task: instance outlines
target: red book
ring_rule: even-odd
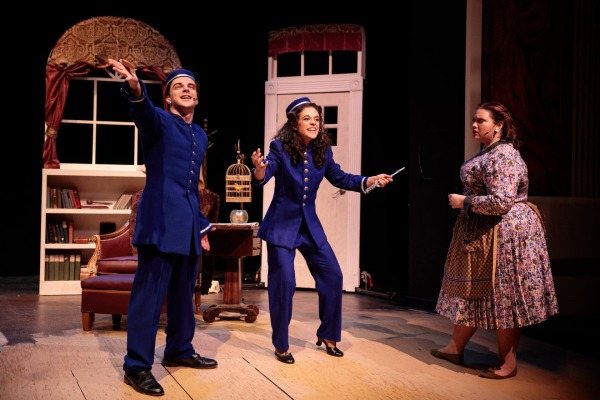
[[[79,195],[78,190],[77,188],[72,188],[71,191],[72,198],[74,203],[74,208],[79,209],[81,209],[81,203]]]

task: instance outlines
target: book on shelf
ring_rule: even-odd
[[[123,209],[131,209],[132,201],[134,194],[128,194],[126,203],[125,204],[123,207]]]
[[[63,239],[62,243],[70,243],[69,240],[69,226],[67,221],[66,220],[62,220],[61,222],[61,226],[63,234]]]
[[[50,275],[52,280],[54,281],[59,280],[59,268],[60,270],[59,254],[53,254],[52,256],[51,269]]]
[[[66,202],[65,198],[66,194],[63,188],[57,188],[59,199],[59,208],[66,208]]]
[[[62,203],[62,207],[60,208],[71,208],[69,204],[69,202],[66,188],[60,188],[60,193],[59,191],[61,198],[60,196]]]
[[[49,272],[47,281],[48,280],[56,280],[56,274],[55,276],[56,266],[56,255],[52,254],[50,255]]]
[[[109,205],[97,204],[82,204],[82,209],[107,209],[111,207]]]
[[[68,254],[65,254],[61,255],[61,280],[70,280],[70,267],[69,265],[70,259]]]
[[[55,254],[54,257],[54,270],[53,275],[54,279],[52,280],[60,280],[60,266],[62,261],[61,260],[61,255],[59,254]]]
[[[52,224],[52,221],[47,221],[46,238],[46,243],[55,243],[55,237]]]
[[[68,208],[67,206],[66,208],[74,209],[75,207],[74,202],[72,197],[72,193],[70,188],[66,188],[64,189],[66,196]]]
[[[56,187],[51,187],[50,190],[51,203],[51,207],[49,208],[58,208],[58,192]]]
[[[56,208],[63,208],[62,199],[62,191],[60,187],[58,187],[54,189],[56,189],[56,193],[57,203]]]
[[[63,230],[61,221],[54,221],[53,225],[56,232],[57,242],[54,243],[65,243],[64,231]]]
[[[70,220],[66,223],[68,223],[68,242],[69,244],[74,242],[74,222],[71,220]]]
[[[131,200],[133,196],[133,194],[123,193],[115,203],[113,206],[113,209],[130,209],[131,207]]]
[[[50,279],[51,261],[51,255],[47,254],[45,257],[45,281],[49,281]]]
[[[46,234],[47,238],[47,243],[55,243],[56,237],[55,239],[55,234],[53,228],[53,222],[49,220],[47,222]]]
[[[59,239],[58,243],[65,243],[65,234],[62,225],[62,221],[55,221],[55,226],[57,230],[58,234],[58,239]]]
[[[64,280],[63,277],[63,269],[64,255],[62,254],[56,254],[55,257],[55,280]]]
[[[69,190],[71,190],[71,194],[74,202],[74,208],[79,209],[81,209],[81,203],[78,190],[77,187],[74,187]]]
[[[52,244],[53,243],[60,243],[60,233],[56,221],[52,221],[50,222],[53,238]]]
[[[80,201],[81,207],[82,208],[104,209],[105,208],[107,209],[112,207],[114,204],[114,202],[108,201],[101,201],[89,199],[88,199],[84,201]]]
[[[50,221],[53,239],[52,243],[58,243],[60,242],[60,238],[59,233],[57,229],[56,223],[53,220],[51,223]]]
[[[69,275],[69,280],[75,280],[76,273],[74,272],[76,271],[75,266],[75,254],[69,254]]]
[[[81,275],[81,255],[80,253],[76,253],[75,255],[74,274],[74,280],[79,280]]]

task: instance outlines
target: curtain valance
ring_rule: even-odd
[[[268,57],[274,57],[281,54],[293,52],[312,51],[333,51],[337,50],[358,51],[362,50],[363,31],[361,25],[347,24],[319,24],[297,27],[292,27],[270,32],[268,42]]]

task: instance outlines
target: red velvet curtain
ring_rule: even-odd
[[[66,69],[60,70],[51,65],[47,65],[46,70],[46,89],[45,120],[46,130],[43,151],[44,168],[60,168],[60,164],[56,148],[56,141],[58,132],[64,111],[65,103],[69,85],[69,77],[74,76],[83,76],[88,74],[94,68],[84,63],[77,63]]]

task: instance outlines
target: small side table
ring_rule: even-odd
[[[251,323],[255,321],[259,313],[258,307],[241,302],[242,292],[243,258],[247,256],[256,256],[261,254],[261,241],[257,235],[259,224],[255,223],[234,224],[230,223],[213,223],[215,230],[208,233],[210,251],[205,252],[205,256],[221,257],[226,258],[226,265],[223,298],[223,304],[209,306],[202,315],[205,322],[214,322],[216,317],[223,312],[230,312],[245,315],[245,322]]]

